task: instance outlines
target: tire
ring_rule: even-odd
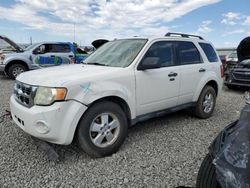
[[[211,154],[207,154],[202,163],[199,170],[196,183],[196,187],[199,188],[221,188],[221,187],[218,182],[216,178],[216,169],[212,162],[213,160],[213,158],[209,155]]]
[[[27,71],[27,70],[26,66],[25,66],[21,64],[13,64],[8,68],[7,72],[8,76],[12,79],[14,79],[20,74],[23,72]]]
[[[128,126],[128,122],[125,114],[121,107],[115,103],[106,101],[100,102],[95,104],[84,114],[79,123],[76,134],[77,138],[78,145],[88,154],[93,157],[103,157],[108,156],[118,151],[118,150],[124,141],[127,135]],[[119,123],[113,123],[117,121]],[[116,124],[117,128],[114,128]]]
[[[205,86],[202,91],[200,95],[198,100],[194,109],[194,114],[198,117],[202,119],[206,119],[212,116],[216,103],[216,93],[214,88],[210,86]],[[204,106],[205,104],[205,108]]]

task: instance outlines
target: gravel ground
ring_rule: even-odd
[[[224,89],[217,101],[217,105],[213,117],[207,120],[201,120],[194,117],[187,111],[183,111],[141,123],[129,129],[129,133],[125,142],[117,153],[109,157],[98,159],[93,159],[78,149],[75,145],[65,146],[53,146],[60,156],[61,160],[56,163],[48,160],[44,152],[38,149],[31,137],[26,134],[11,121],[7,119],[0,125],[0,187],[174,187],[182,185],[189,186],[195,186],[196,177],[201,162],[207,151],[208,146],[222,128],[239,117],[239,113],[244,105],[243,91],[231,91]],[[0,114],[3,114],[5,109],[9,109],[9,98],[12,92],[14,82],[4,77],[0,76]]]

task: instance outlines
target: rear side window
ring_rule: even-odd
[[[199,43],[199,44],[203,50],[206,55],[208,60],[210,61],[208,62],[218,62],[218,58],[214,49],[210,44],[206,43]]]
[[[70,48],[71,47],[67,44],[50,44],[49,47],[49,52],[54,53],[67,53],[71,51]]]
[[[191,64],[196,64],[201,63],[201,59],[200,54],[198,50],[195,45],[191,42],[180,41],[178,42],[177,43],[177,51],[179,63],[182,65]]]

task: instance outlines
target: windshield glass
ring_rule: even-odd
[[[33,43],[35,44],[32,44],[25,48],[24,50],[27,51],[34,48],[37,44],[38,43]]]
[[[83,63],[107,66],[118,67],[126,67],[130,65],[143,47],[147,41],[146,39],[125,39],[123,40],[116,40],[106,43],[95,52],[86,59]]]

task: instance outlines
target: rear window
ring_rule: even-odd
[[[192,42],[179,41],[178,43],[177,41],[177,52],[179,60],[181,65],[194,64],[196,64],[201,63],[200,54],[198,50]]]
[[[71,51],[70,48],[71,47],[67,44],[50,44],[49,51],[52,53],[67,53]]]
[[[210,61],[208,62],[218,62],[218,58],[214,49],[210,44],[206,43],[199,43],[199,44],[203,50],[206,55],[208,60]]]

